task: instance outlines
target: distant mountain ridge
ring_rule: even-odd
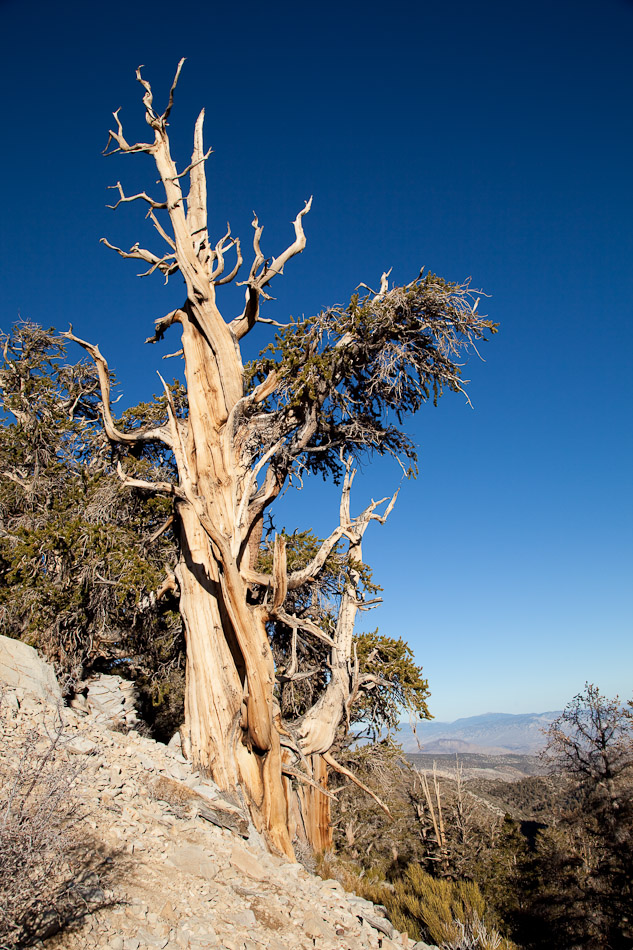
[[[561,711],[519,714],[491,713],[459,719],[451,723],[430,721],[417,724],[414,731],[409,723],[402,722],[396,737],[406,753],[420,752],[438,754],[475,753],[490,755],[515,754],[537,754],[547,744],[543,731],[560,715]]]

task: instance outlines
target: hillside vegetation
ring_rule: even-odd
[[[458,759],[449,770],[446,756],[435,769],[420,769],[414,756],[404,759],[392,745],[383,744],[381,761],[362,750],[350,754],[368,785],[380,789],[394,819],[391,823],[371,801],[362,801],[347,787],[338,794],[335,815],[337,856],[324,861],[324,869],[388,908],[391,919],[414,936],[461,946],[518,946],[526,950],[631,949],[633,937],[633,707],[604,697],[590,684],[550,726],[540,774],[525,775],[512,781],[467,777]],[[445,919],[461,920],[467,931],[481,921],[492,943],[472,943],[450,930],[440,940],[438,901]],[[527,758],[526,766],[534,770],[534,760]]]

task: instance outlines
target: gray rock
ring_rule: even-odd
[[[175,752],[181,752],[182,746],[180,731],[176,731],[167,744],[167,748]]]
[[[18,689],[23,689],[26,693],[53,704],[61,703],[62,699],[61,689],[58,683],[52,666],[42,659],[34,649],[23,642],[6,637],[0,635],[0,683]]]
[[[89,738],[82,736],[74,736],[64,743],[64,747],[70,752],[76,754],[82,754],[87,755],[91,754],[97,750],[97,744]]]
[[[188,874],[196,876],[208,880],[212,880],[218,872],[218,866],[202,847],[195,845],[182,845],[175,848],[173,852],[169,855],[168,863]]]
[[[199,795],[209,799],[214,799],[218,796],[219,790],[216,784],[208,781],[200,782],[198,779],[198,784],[192,786],[193,790]]]
[[[137,934],[138,937],[142,946],[150,948],[156,948],[156,950],[163,950],[168,945],[169,941],[168,936],[161,936],[153,934],[146,930],[140,929]]]
[[[117,675],[101,674],[79,684],[78,694],[82,688],[85,693],[84,707],[93,718],[104,723],[117,723],[132,727],[139,721],[136,712],[137,692],[134,683]]]
[[[337,891],[344,893],[344,889],[338,880],[331,879],[327,879],[322,882],[321,886],[324,890]]]
[[[231,922],[237,927],[241,927],[247,929],[251,929],[257,925],[257,920],[252,910],[246,909],[247,910],[238,911],[225,915],[225,919]]]
[[[324,938],[330,940],[336,939],[336,934],[333,928],[317,914],[313,913],[308,913],[305,917],[302,924],[305,934],[310,937],[317,938]]]
[[[262,881],[268,877],[269,873],[253,854],[236,844],[232,849],[230,857],[230,863],[236,870],[240,871],[255,880]]]

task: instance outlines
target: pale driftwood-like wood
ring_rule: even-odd
[[[298,791],[301,804],[301,811],[306,838],[315,852],[321,853],[331,849],[333,845],[332,827],[330,817],[330,805],[332,796],[327,792],[328,778],[327,766],[324,757],[318,754],[310,757],[310,764],[312,772],[312,781]]]
[[[204,109],[196,119],[190,165],[179,173],[171,155],[167,124],[183,61],[179,63],[164,113],[155,111],[151,86],[137,69],[151,141],[129,144],[117,111],[108,142],[109,153],[148,153],[154,160],[165,195],[155,199],[143,191],[128,197],[118,181],[116,204],[141,202],[166,250],[158,253],[135,245],[127,252],[104,240],[121,257],[141,260],[149,266],[146,275],[159,270],[166,279],[179,271],[186,287],[183,305],[158,319],[147,342],[158,343],[169,329],[179,325],[187,386],[188,416],[179,419],[168,387],[164,385],[168,419],[164,425],[128,432],[116,425],[111,412],[109,368],[98,347],[68,332],[66,337],[84,347],[96,364],[102,395],[101,411],[106,434],[112,442],[130,446],[157,441],[172,450],[178,472],[177,485],[133,479],[119,466],[120,477],[130,488],[167,494],[174,499],[174,522],[180,545],[179,563],[160,589],[178,591],[187,644],[184,744],[197,769],[212,776],[222,790],[237,790],[246,799],[254,823],[276,850],[292,857],[291,829],[300,819],[309,840],[319,851],[331,846],[327,766],[334,768],[377,797],[331,756],[333,741],[363,686],[379,684],[379,677],[362,676],[353,653],[353,630],[358,611],[374,604],[359,597],[363,534],[372,521],[385,523],[397,496],[372,503],[358,516],[351,516],[350,495],[355,472],[347,461],[338,524],[306,567],[291,574],[287,570],[284,539],[275,542],[272,574],[255,569],[265,510],[279,495],[292,468],[279,469],[279,458],[299,458],[317,431],[316,409],[294,426],[278,423],[265,406],[282,383],[275,369],[246,396],[239,341],[259,322],[281,325],[260,316],[260,302],[270,298],[266,288],[305,247],[304,219],[311,207],[311,197],[293,220],[294,240],[276,256],[267,259],[261,248],[263,226],[253,217],[253,259],[246,280],[243,313],[226,322],[217,305],[216,288],[235,279],[243,262],[241,246],[228,225],[219,240],[210,239],[205,165],[212,151],[203,145]],[[327,647],[330,680],[314,706],[294,726],[282,723],[274,695],[276,672],[267,629],[271,620],[284,623],[294,632],[293,662],[279,677],[300,679],[316,671],[297,669],[296,636],[314,637]],[[351,567],[333,633],[326,632],[308,616],[296,617],[287,604],[289,593],[315,580],[339,543],[346,543]],[[389,294],[387,272],[374,299]],[[344,348],[351,340],[345,334],[337,345]],[[185,195],[182,182],[188,176],[190,185]],[[258,600],[252,596],[254,590],[266,593]]]
[[[355,784],[376,801],[379,806],[392,821],[394,819],[389,809],[375,793],[367,786],[351,771],[336,761],[330,753],[323,753],[321,758],[326,762],[336,771],[350,779]]]
[[[187,640],[186,710],[185,739],[194,762],[224,789],[240,788],[246,794],[254,820],[276,849],[292,856],[283,783],[279,733],[273,722],[275,671],[266,629],[269,611],[248,606],[246,573],[254,553],[250,538],[261,511],[250,507],[258,476],[274,455],[274,447],[253,465],[243,458],[244,431],[236,438],[240,407],[245,410],[242,363],[237,342],[258,320],[260,298],[267,296],[265,288],[306,245],[302,221],[310,206],[309,200],[296,217],[294,241],[270,262],[265,259],[260,247],[262,227],[254,220],[254,260],[247,279],[244,314],[228,326],[216,306],[215,287],[235,279],[242,262],[240,243],[228,230],[212,245],[208,233],[205,163],[211,153],[203,147],[204,111],[196,121],[191,163],[179,174],[170,153],[167,125],[182,64],[181,60],[171,89],[167,107],[161,116],[154,110],[151,86],[137,69],[137,78],[143,87],[146,120],[154,135],[153,142],[128,144],[117,111],[108,144],[121,153],[145,152],[153,156],[166,196],[159,201],[142,192],[128,197],[119,181],[115,186],[119,204],[143,201],[158,234],[169,246],[162,255],[135,245],[127,252],[104,239],[104,243],[125,258],[139,259],[149,265],[146,275],[158,269],[167,277],[179,270],[186,284],[186,303],[158,321],[151,342],[158,342],[170,325],[181,324],[189,409],[187,422],[176,418],[167,388],[169,424],[144,431],[124,432],[114,423],[110,406],[110,374],[99,348],[68,331],[67,337],[83,346],[95,361],[101,386],[103,424],[110,440],[129,446],[147,441],[159,441],[173,449],[179,473],[178,485],[147,482],[127,476],[119,466],[120,476],[129,487],[173,495],[182,551],[171,587],[178,587]],[[273,609],[281,608],[287,591],[282,551],[277,558]],[[264,400],[275,388],[274,375],[249,398],[255,404]],[[162,210],[167,212],[169,230],[155,215]],[[189,175],[189,192],[185,199],[180,182]],[[234,250],[235,263],[227,269],[226,256]]]

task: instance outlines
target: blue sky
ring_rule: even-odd
[[[632,77],[633,3],[622,0],[560,0],[553,2],[336,3],[182,7],[165,3],[30,3],[0,0],[3,126],[0,325],[6,328],[18,315],[74,331],[99,343],[123,384],[126,404],[158,390],[155,370],[180,371],[159,357],[177,347],[173,336],[160,350],[142,345],[155,319],[182,301],[180,285],[134,277],[138,269],[98,244],[103,235],[122,247],[154,240],[139,207],[109,212],[107,187],[120,179],[128,190],[150,190],[155,176],[147,156],[102,158],[112,111],[119,107],[129,139],[146,134],[134,69],[141,62],[161,104],[178,60],[187,57],[171,122],[173,152],[186,165],[196,113],[206,105],[212,218],[219,238],[227,222],[248,243],[253,208],[265,225],[263,251],[276,252],[291,239],[290,222],[311,193],[315,204],[305,223],[309,246],[277,285],[266,315],[280,319],[346,300],[360,281],[375,285],[386,268],[399,283],[412,279],[422,264],[449,279],[467,278],[491,295],[485,306],[501,331],[465,369],[474,409],[453,395],[424,410],[409,426],[420,449],[420,477],[404,485],[389,523],[368,534],[364,552],[384,590],[384,603],[364,624],[409,640],[430,681],[432,713],[444,720],[491,711],[522,712],[560,708],[590,679],[607,692],[631,696],[633,637],[631,471],[633,190]],[[338,511],[335,490],[315,484],[288,502],[278,522],[327,532]],[[357,508],[401,484],[398,467],[382,461],[358,473]],[[240,295],[231,287],[222,301],[227,318],[239,311]]]

